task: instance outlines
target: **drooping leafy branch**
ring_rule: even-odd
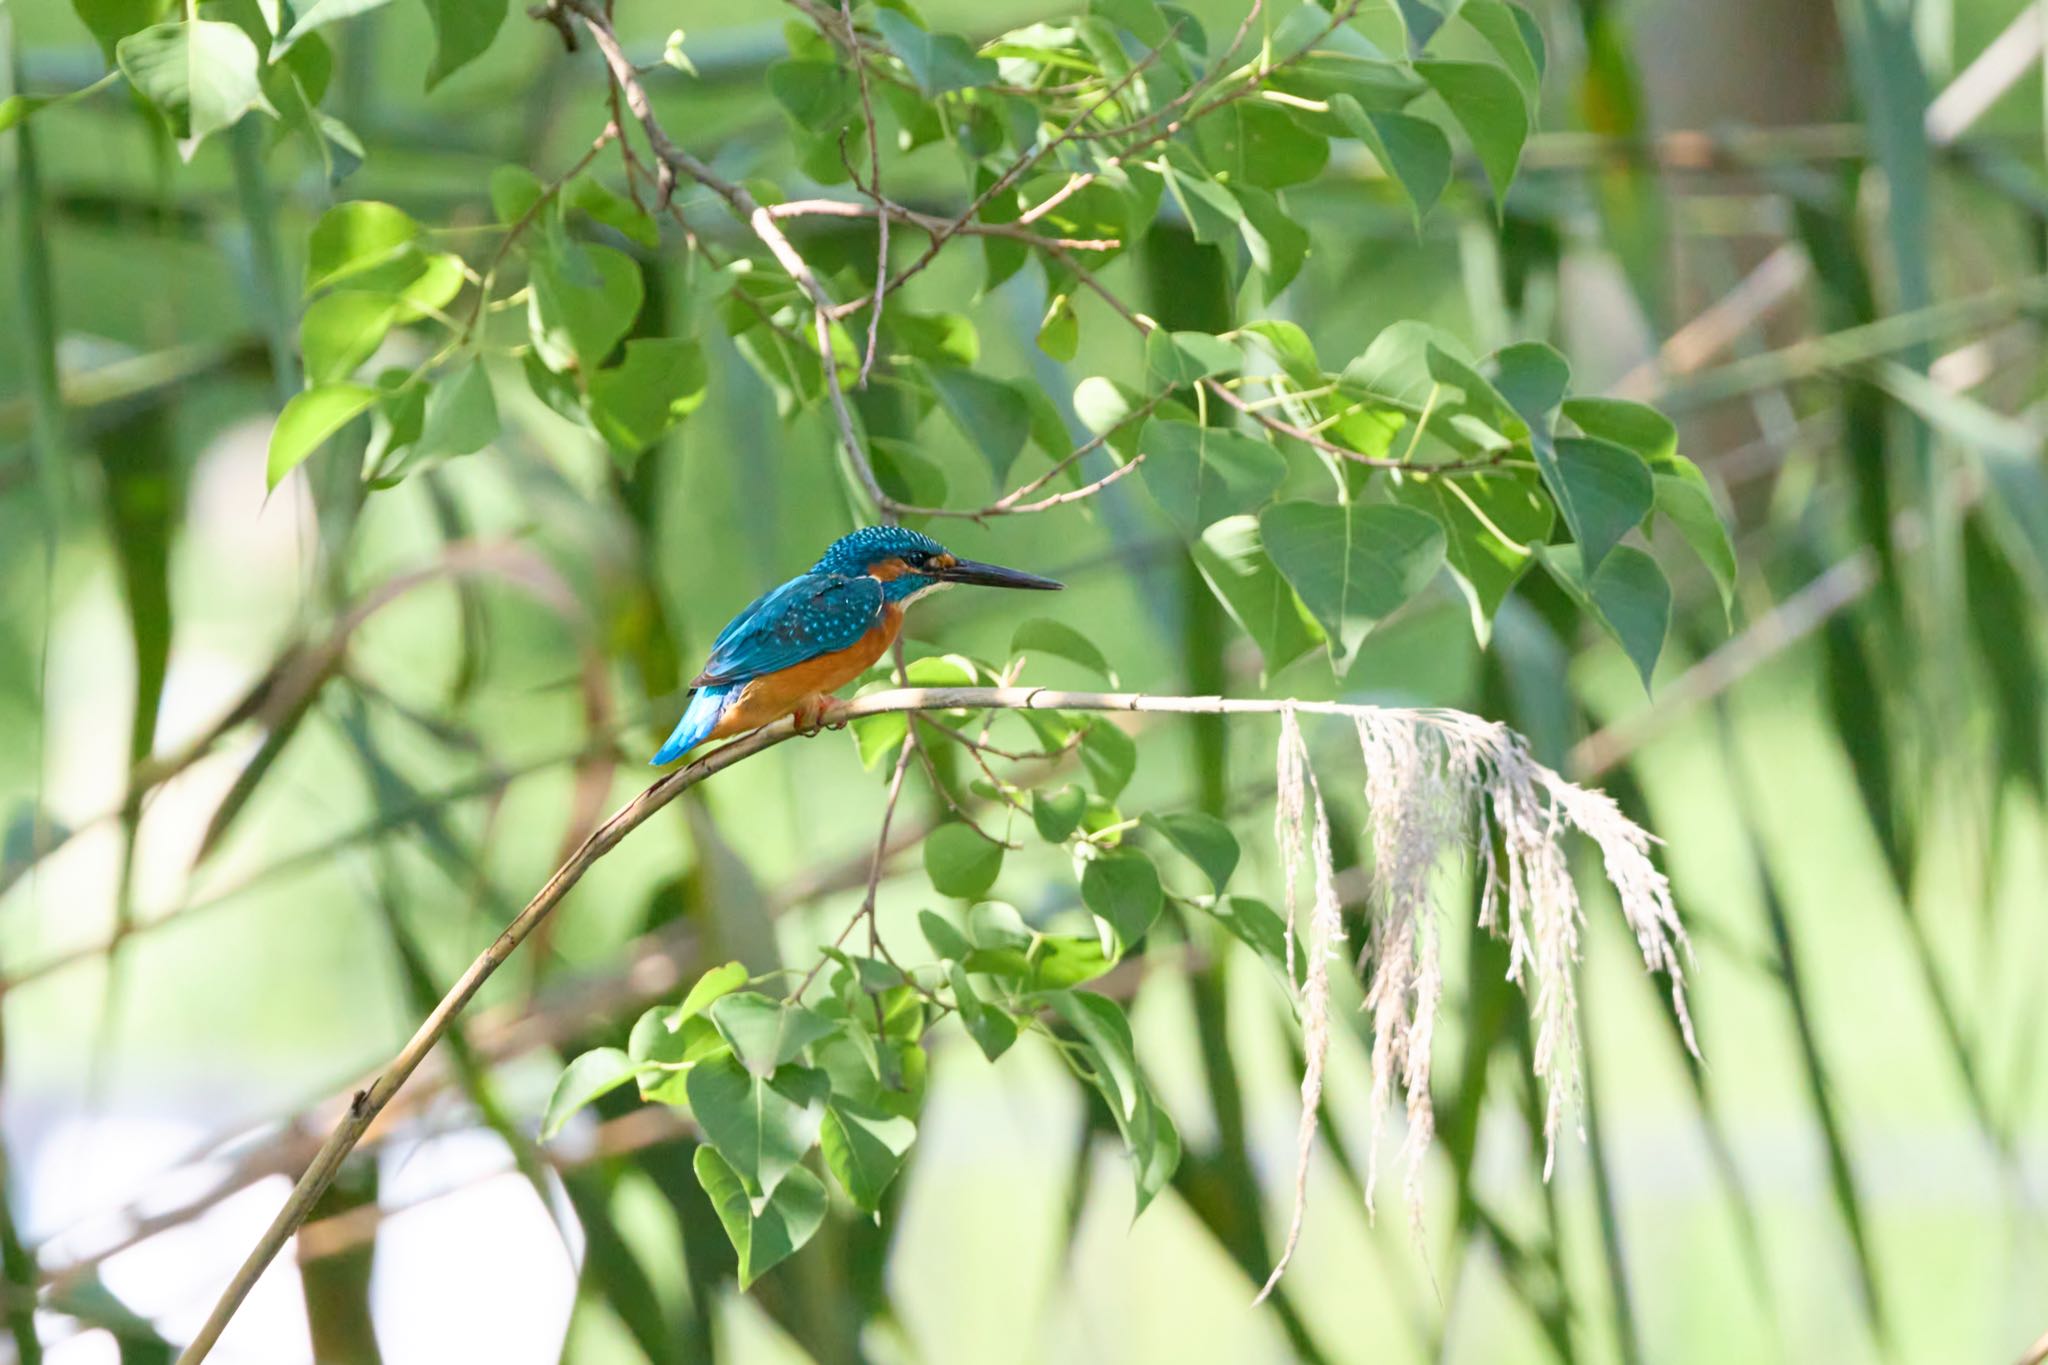
[[[608,117],[588,150],[552,182],[508,166],[489,185],[496,236],[473,261],[445,234],[386,203],[343,201],[316,228],[308,249],[305,390],[281,415],[270,451],[273,484],[359,417],[374,426],[363,477],[375,488],[487,446],[499,432],[497,390],[517,381],[630,464],[706,400],[705,337],[721,331],[772,388],[784,415],[822,408],[834,427],[857,502],[879,517],[996,516],[1071,508],[1136,472],[1273,669],[1320,644],[1341,660],[1365,631],[1446,565],[1467,595],[1480,633],[1518,575],[1538,565],[1620,642],[1646,678],[1662,647],[1671,595],[1656,561],[1622,539],[1632,528],[1666,524],[1696,550],[1727,597],[1734,560],[1704,482],[1651,409],[1571,394],[1569,367],[1541,342],[1474,357],[1454,336],[1397,322],[1354,359],[1326,363],[1301,329],[1268,316],[1314,242],[1288,197],[1316,181],[1337,143],[1359,144],[1407,197],[1419,223],[1454,186],[1460,138],[1496,204],[1506,192],[1533,124],[1547,53],[1535,21],[1512,3],[1302,5],[1280,12],[1253,3],[1224,43],[1182,10],[1135,0],[973,41],[927,28],[907,5],[804,4],[767,86],[787,119],[793,165],[720,170],[672,136],[657,110],[655,83],[689,79],[688,47],[676,36],[661,63],[638,65],[598,0],[552,0],[535,13],[604,63]],[[241,117],[270,115],[329,154],[355,140],[323,110],[330,6],[269,18],[258,7],[212,0],[184,18],[100,36],[189,150]],[[974,323],[963,313],[920,309],[905,290],[959,246],[980,246],[985,291],[1036,265],[1046,302],[1038,345],[1055,360],[1073,360],[1083,322],[1128,326],[1145,337],[1141,369],[1082,379],[1071,410],[1092,434],[1076,443],[1059,407],[1036,388],[984,372]],[[1166,220],[1218,252],[1235,288],[1231,329],[1167,334],[1104,283],[1100,271]],[[963,204],[945,213],[910,207],[889,196],[897,160],[941,142],[958,149]],[[942,414],[986,463],[997,493],[956,503],[946,493],[963,479],[913,442],[926,413]],[[873,268],[817,268],[789,231],[822,219],[874,224]],[[639,254],[676,253],[687,288],[666,335],[630,336],[645,290]],[[437,5],[435,83],[483,51],[499,28],[502,4],[460,21]],[[364,375],[360,367],[396,334],[419,358]],[[1027,447],[1044,452],[1050,467],[1005,489]],[[703,213],[706,194],[736,221],[751,252]],[[925,241],[900,267],[890,257],[907,229]],[[1295,610],[1275,612],[1265,583],[1283,584]],[[1389,547],[1371,563],[1343,549],[1370,541]],[[1320,463],[1330,481],[1325,502],[1304,473]],[[599,173],[606,149],[617,150],[619,180]],[[907,412],[862,402],[877,387]]]
[[[918,921],[935,961],[907,969],[884,949],[874,919],[873,886],[848,926],[869,925],[871,954],[847,953],[843,934],[783,998],[760,992],[738,962],[704,973],[677,1005],[653,1008],[635,1024],[627,1048],[586,1052],[567,1067],[550,1102],[544,1135],[605,1092],[635,1082],[647,1100],[687,1106],[706,1138],[695,1168],[741,1258],[742,1285],[799,1248],[822,1223],[827,1191],[802,1161],[815,1145],[850,1199],[872,1211],[915,1136],[928,1031],[952,1014],[993,1061],[1026,1032],[1041,1033],[1109,1108],[1133,1161],[1140,1209],[1167,1184],[1181,1156],[1177,1130],[1145,1080],[1122,1009],[1104,996],[1074,989],[1106,972],[1141,942],[1170,900],[1210,917],[1302,992],[1311,1070],[1304,1082],[1303,1161],[1316,1128],[1321,1065],[1329,1029],[1328,962],[1343,936],[1320,791],[1307,771],[1297,715],[1338,716],[1358,726],[1371,791],[1405,787],[1400,799],[1374,803],[1375,831],[1408,870],[1389,887],[1372,954],[1380,964],[1385,1054],[1375,1052],[1376,1094],[1401,1075],[1412,1116],[1427,1115],[1427,1038],[1437,1001],[1411,983],[1434,972],[1429,880],[1476,816],[1484,858],[1485,926],[1506,937],[1542,1019],[1537,1061],[1552,1089],[1552,1127],[1576,1078],[1569,1003],[1580,912],[1560,840],[1569,826],[1594,838],[1648,967],[1670,975],[1675,1009],[1684,1017],[1679,928],[1663,878],[1647,858],[1650,839],[1604,796],[1578,788],[1534,761],[1512,730],[1462,714],[1319,702],[1067,692],[1037,687],[934,687],[876,691],[834,708],[830,720],[899,734],[889,813],[907,767],[909,724],[928,715],[956,728],[980,713],[1015,711],[1051,746],[1079,729],[1095,792],[1034,798],[1030,819],[1043,839],[1074,845],[1090,932],[1060,934],[1030,927],[1009,906],[979,901],[999,872],[1002,849],[962,825],[943,826],[924,846],[935,891],[977,902],[962,925],[928,911]],[[1282,716],[1279,833],[1290,886],[1285,919],[1258,900],[1227,894],[1239,847],[1223,823],[1191,813],[1122,819],[1110,805],[1136,761],[1128,735],[1087,712]],[[659,780],[597,828],[465,972],[329,1136],[183,1356],[188,1365],[204,1359],[266,1266],[307,1218],[347,1156],[492,974],[543,924],[585,873],[663,806],[700,781],[801,733],[787,720],[734,740]],[[1295,938],[1292,883],[1308,809],[1314,809],[1314,908],[1304,947]],[[1198,871],[1209,889],[1171,893],[1151,856],[1126,840],[1139,827]],[[822,999],[804,999],[829,961],[834,966]]]
[[[1274,309],[1314,245],[1293,197],[1323,173],[1335,143],[1357,143],[1410,202],[1418,225],[1452,186],[1460,140],[1496,207],[1512,181],[1538,105],[1546,47],[1528,13],[1507,2],[1253,5],[1220,46],[1187,12],[1147,0],[1095,0],[1084,14],[975,40],[931,30],[907,4],[804,1],[766,86],[788,122],[789,157],[736,167],[676,136],[660,114],[661,87],[691,69],[681,34],[653,66],[637,62],[601,0],[551,0],[533,13],[602,68],[597,132],[559,175],[508,165],[489,177],[486,232],[368,198],[339,202],[309,235],[300,339],[307,384],[280,413],[268,452],[272,488],[365,422],[361,484],[382,490],[495,442],[507,384],[520,387],[630,469],[710,396],[708,342],[721,336],[772,389],[782,416],[822,415],[857,518],[972,517],[1072,511],[1135,473],[1215,597],[1275,670],[1322,646],[1341,671],[1365,635],[1449,568],[1482,636],[1517,579],[1536,565],[1617,639],[1647,683],[1672,613],[1663,570],[1630,536],[1668,526],[1703,560],[1727,600],[1734,557],[1703,480],[1652,408],[1573,392],[1566,361],[1540,341],[1477,355],[1443,330],[1399,320],[1340,364]],[[696,1172],[740,1254],[743,1283],[803,1242],[824,1215],[826,1186],[803,1161],[815,1142],[849,1198],[871,1209],[914,1135],[926,1031],[953,1014],[992,1058],[1025,1032],[1042,1034],[1102,1100],[1136,1160],[1141,1207],[1173,1175],[1179,1138],[1146,1085],[1118,1006],[1078,987],[1137,946],[1169,902],[1253,946],[1303,995],[1308,1038],[1304,1146],[1313,1135],[1337,924],[1327,832],[1306,805],[1293,703],[1122,697],[1113,710],[1284,711],[1282,847],[1308,839],[1318,871],[1310,950],[1262,903],[1226,894],[1237,844],[1220,820],[1181,813],[1127,819],[1115,806],[1136,756],[1121,728],[1052,717],[1047,693],[952,704],[1020,707],[1046,757],[1074,756],[1090,782],[1053,789],[1043,765],[945,720],[876,707],[859,735],[870,764],[893,760],[883,830],[861,911],[790,992],[769,993],[721,968],[684,1004],[648,1014],[625,1047],[586,1055],[565,1074],[556,1113],[632,1079],[649,1099],[687,1104],[707,1134]],[[1503,838],[1510,940],[1542,987],[1539,1062],[1555,1105],[1565,1103],[1576,904],[1560,858],[1526,841],[1578,817],[1514,748],[1389,743],[1359,717],[1378,853],[1432,871],[1478,806]],[[214,0],[109,39],[121,69],[189,151],[242,117],[276,116],[345,176],[354,138],[320,110],[327,21],[366,5],[283,11]],[[682,786],[774,740],[724,748],[605,824],[463,980],[325,1147],[244,1276],[273,1255],[350,1147],[479,985],[595,858]],[[987,373],[976,327],[936,277],[978,247],[984,294],[1024,275],[1043,289],[1039,350],[1070,363],[1086,326],[1129,338],[1127,370],[1083,377],[1066,411],[1037,387]],[[1373,928],[1376,1093],[1407,1089],[1411,1140],[1426,1141],[1434,959],[1404,881]],[[884,944],[875,915],[881,846],[913,765],[954,813],[923,845],[933,890],[974,904],[963,924],[934,915],[924,926],[934,962],[904,966]],[[1011,841],[970,814],[930,749],[962,752],[1003,818],[1071,851],[1091,933],[1052,933],[985,901]],[[1191,238],[1228,277],[1227,326],[1162,326],[1104,272],[1164,225]],[[897,202],[908,155],[943,143],[958,151],[955,191],[938,210]],[[1670,967],[1668,901],[1637,870],[1616,878],[1652,966]],[[485,48],[503,18],[500,4],[460,24],[436,5],[436,81]],[[989,494],[953,495],[966,478],[916,440],[940,416],[985,465]],[[901,683],[1008,686],[1018,675],[956,660],[898,660]],[[1143,849],[1148,837],[1192,860],[1210,889],[1176,895]],[[683,284],[661,327],[646,331],[650,258]],[[814,232],[851,223],[876,234],[873,253],[820,251]],[[864,921],[867,953],[843,946]],[[1047,467],[1019,474],[1029,448]]]

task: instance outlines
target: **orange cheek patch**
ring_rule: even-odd
[[[899,558],[891,558],[877,562],[869,568],[868,575],[884,583],[902,577],[910,571],[907,563]]]

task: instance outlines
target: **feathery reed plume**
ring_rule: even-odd
[[[1509,943],[1509,975],[1529,999],[1535,1026],[1534,1068],[1546,1091],[1544,1178],[1552,1173],[1558,1128],[1579,1094],[1575,972],[1583,914],[1563,838],[1573,828],[1593,839],[1648,970],[1665,972],[1687,1047],[1699,1055],[1685,1001],[1681,953],[1690,951],[1665,878],[1649,856],[1653,837],[1629,820],[1607,794],[1578,787],[1533,758],[1523,737],[1506,726],[1456,711],[1331,705],[1314,708],[1352,720],[1363,756],[1372,870],[1368,940],[1359,960],[1372,1020],[1372,1151],[1368,1154],[1367,1206],[1376,1190],[1378,1137],[1397,1081],[1406,1101],[1405,1192],[1414,1229],[1422,1226],[1422,1160],[1435,1134],[1429,1075],[1434,1026],[1443,995],[1436,886],[1475,843],[1481,926]],[[1278,1282],[1298,1243],[1329,1039],[1329,958],[1344,938],[1323,801],[1293,707],[1283,708],[1277,765],[1276,839],[1282,860],[1291,953],[1299,861],[1305,851],[1313,863],[1316,891],[1306,942],[1308,961],[1301,991],[1305,1059],[1293,1213],[1285,1246],[1260,1299]]]
[[[1302,993],[1304,1071],[1301,1087],[1302,1112],[1298,1127],[1294,1203],[1283,1251],[1254,1303],[1263,1301],[1280,1279],[1297,1246],[1304,1217],[1307,1177],[1317,1131],[1325,1061],[1329,1043],[1329,963],[1345,938],[1331,850],[1327,814],[1293,709],[1283,709],[1277,774],[1279,796],[1276,812],[1276,840],[1283,853],[1289,980],[1293,979],[1297,884],[1296,869],[1306,841],[1315,873],[1314,903],[1311,910]],[[1312,807],[1313,822],[1306,817]]]

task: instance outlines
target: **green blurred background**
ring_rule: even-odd
[[[1277,311],[1344,356],[1398,317],[1430,319],[1483,348],[1542,337],[1571,355],[1577,384],[1664,405],[1735,520],[1744,572],[1732,626],[1697,565],[1673,564],[1679,611],[1655,688],[1533,580],[1509,602],[1485,651],[1445,582],[1369,638],[1341,696],[1465,707],[1513,722],[1569,774],[1604,782],[1658,834],[1699,956],[1693,978],[1704,1068],[1689,1067],[1619,917],[1589,877],[1586,1110],[1546,1187],[1515,1047],[1477,1049],[1495,1098],[1469,1115],[1464,909],[1455,899],[1439,1086],[1445,1122],[1418,1239],[1392,1194],[1371,1223],[1358,1196],[1370,1076],[1351,990],[1287,1313],[1249,1307],[1247,1206],[1275,1242],[1286,1212],[1299,1074],[1284,996],[1250,957],[1228,972],[1153,970],[1131,1004],[1141,1052],[1191,1149],[1180,1184],[1133,1225],[1121,1159],[1054,1058],[1024,1049],[994,1068],[957,1038],[936,1050],[930,1106],[887,1238],[850,1217],[747,1298],[694,1271],[685,1138],[660,1127],[581,1126],[556,1145],[544,1202],[493,1128],[530,1129],[562,1058],[725,956],[800,960],[853,906],[881,792],[843,734],[787,747],[717,778],[597,866],[542,944],[485,991],[464,1085],[436,1070],[236,1322],[216,1359],[274,1362],[320,1360],[640,1360],[650,1311],[681,1360],[2011,1361],[2048,1327],[2048,1197],[2041,628],[2048,573],[2038,288],[2048,257],[2041,46],[2048,10],[2016,0],[1545,0],[1547,112],[1501,220],[1467,174],[1422,231],[1362,154],[1291,196],[1314,250]],[[0,810],[8,821],[0,916],[10,1308],[30,1302],[50,1362],[149,1360],[189,1336],[351,1085],[389,1056],[425,1010],[409,970],[440,989],[554,867],[579,823],[627,798],[712,633],[848,525],[824,420],[778,418],[772,394],[729,346],[713,350],[710,400],[633,474],[512,385],[499,444],[369,500],[352,524],[317,511],[318,464],[264,497],[264,443],[295,372],[298,261],[307,229],[337,193],[298,143],[270,153],[252,120],[184,166],[118,86],[0,136]],[[400,203],[428,223],[483,223],[495,166],[565,167],[603,121],[597,67],[515,11],[489,55],[426,98],[427,16],[404,0],[335,30],[334,109],[370,152],[343,192]],[[1074,513],[942,528],[953,549],[1067,578],[1056,614],[1086,628],[1133,690],[1340,696],[1319,653],[1264,679],[1135,480]],[[784,51],[782,5],[619,3],[619,25],[650,61],[680,25],[700,77],[661,83],[667,127],[733,175],[774,171],[786,137],[761,75]],[[478,576],[427,583],[370,619],[302,715],[263,711],[160,786],[130,782],[138,666],[164,669],[149,755],[179,756],[348,603],[474,539],[504,548]],[[1254,883],[1273,887],[1270,725],[1230,726],[1224,760],[1162,722],[1142,727],[1137,791],[1164,806],[1225,780]],[[1033,271],[973,302],[987,367],[1068,401],[1079,378],[1131,363],[1137,341],[1101,325],[1062,366],[1031,345],[1045,301]],[[60,0],[8,0],[0,33],[20,89],[73,90],[106,70],[98,45]],[[919,609],[915,648],[1001,658],[1015,619],[959,593]],[[1010,859],[997,893],[1029,910],[1073,899],[1056,849]],[[1250,1171],[1233,1169],[1200,1024],[1224,1027]],[[1171,226],[1108,273],[1128,298],[1177,287]],[[1049,9],[929,0],[931,24],[990,35]],[[911,292],[923,306],[964,306],[981,284],[972,254],[944,258]],[[891,183],[914,202],[960,203],[943,147]],[[885,927],[932,900],[913,850],[885,882]],[[1332,742],[1323,779],[1341,823],[1357,826],[1354,757]],[[969,489],[979,464],[948,427],[927,424],[928,454]],[[214,848],[207,831],[239,781],[248,799]],[[873,255],[871,232],[806,246]],[[1212,35],[1242,11],[1194,3]]]

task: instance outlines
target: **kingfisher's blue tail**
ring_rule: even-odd
[[[672,762],[707,738],[739,690],[738,684],[698,688],[692,695],[684,713],[671,735],[649,762],[651,766],[662,766]]]

